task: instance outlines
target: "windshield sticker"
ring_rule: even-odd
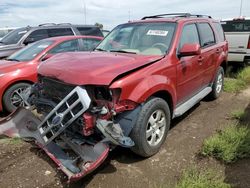
[[[50,45],[44,44],[42,45],[40,45],[36,48],[43,48],[43,49],[48,47]]]
[[[22,31],[17,33],[20,35],[21,34],[27,33],[27,31]]]
[[[221,22],[222,25],[227,24],[227,22]]]
[[[159,30],[149,30],[147,33],[147,35],[151,35],[160,36],[167,36],[168,32],[169,31]]]

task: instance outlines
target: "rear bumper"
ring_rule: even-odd
[[[237,53],[229,52],[228,55],[228,61],[233,62],[237,62],[241,63],[239,62],[243,63],[244,62],[245,56],[249,55],[250,57],[250,54],[242,53]]]

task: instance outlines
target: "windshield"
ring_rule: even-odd
[[[39,41],[24,48],[19,51],[18,51],[7,58],[7,60],[18,61],[28,61],[32,60],[46,48],[54,42],[50,40],[46,40],[44,41]]]
[[[19,28],[21,29],[16,29],[10,32],[1,39],[0,43],[2,43],[8,45],[13,44],[17,44],[19,41],[23,36],[28,31],[27,28]]]
[[[132,53],[146,55],[164,55],[170,49],[170,45],[172,40],[175,29],[175,23],[161,22],[155,23],[136,23],[120,25],[115,28],[99,45],[95,50],[104,51],[115,52],[128,53]]]

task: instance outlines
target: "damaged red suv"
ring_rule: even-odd
[[[39,82],[32,87],[29,102],[32,106],[29,110],[19,109],[4,121],[1,132],[6,135],[33,138],[40,147],[45,150],[51,159],[55,161],[70,180],[76,180],[91,172],[103,162],[111,149],[117,146],[128,147],[137,154],[145,157],[149,157],[157,153],[164,142],[172,119],[183,114],[207,95],[213,100],[219,97],[223,89],[224,71],[226,67],[228,48],[220,23],[210,17],[185,13],[186,14],[168,14],[145,17],[141,20],[119,25],[101,42],[94,52],[74,53],[68,53],[56,55],[39,66]]]

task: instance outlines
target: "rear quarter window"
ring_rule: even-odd
[[[99,36],[103,37],[103,35],[101,31],[98,27],[77,27],[77,29],[80,33],[82,35],[88,35],[95,36]]]
[[[219,41],[221,42],[225,41],[225,37],[224,32],[220,23],[215,23],[217,22],[213,23],[214,27],[218,37]]]
[[[223,28],[224,32],[250,32],[250,20],[233,20],[231,21],[222,21],[221,24]]]

